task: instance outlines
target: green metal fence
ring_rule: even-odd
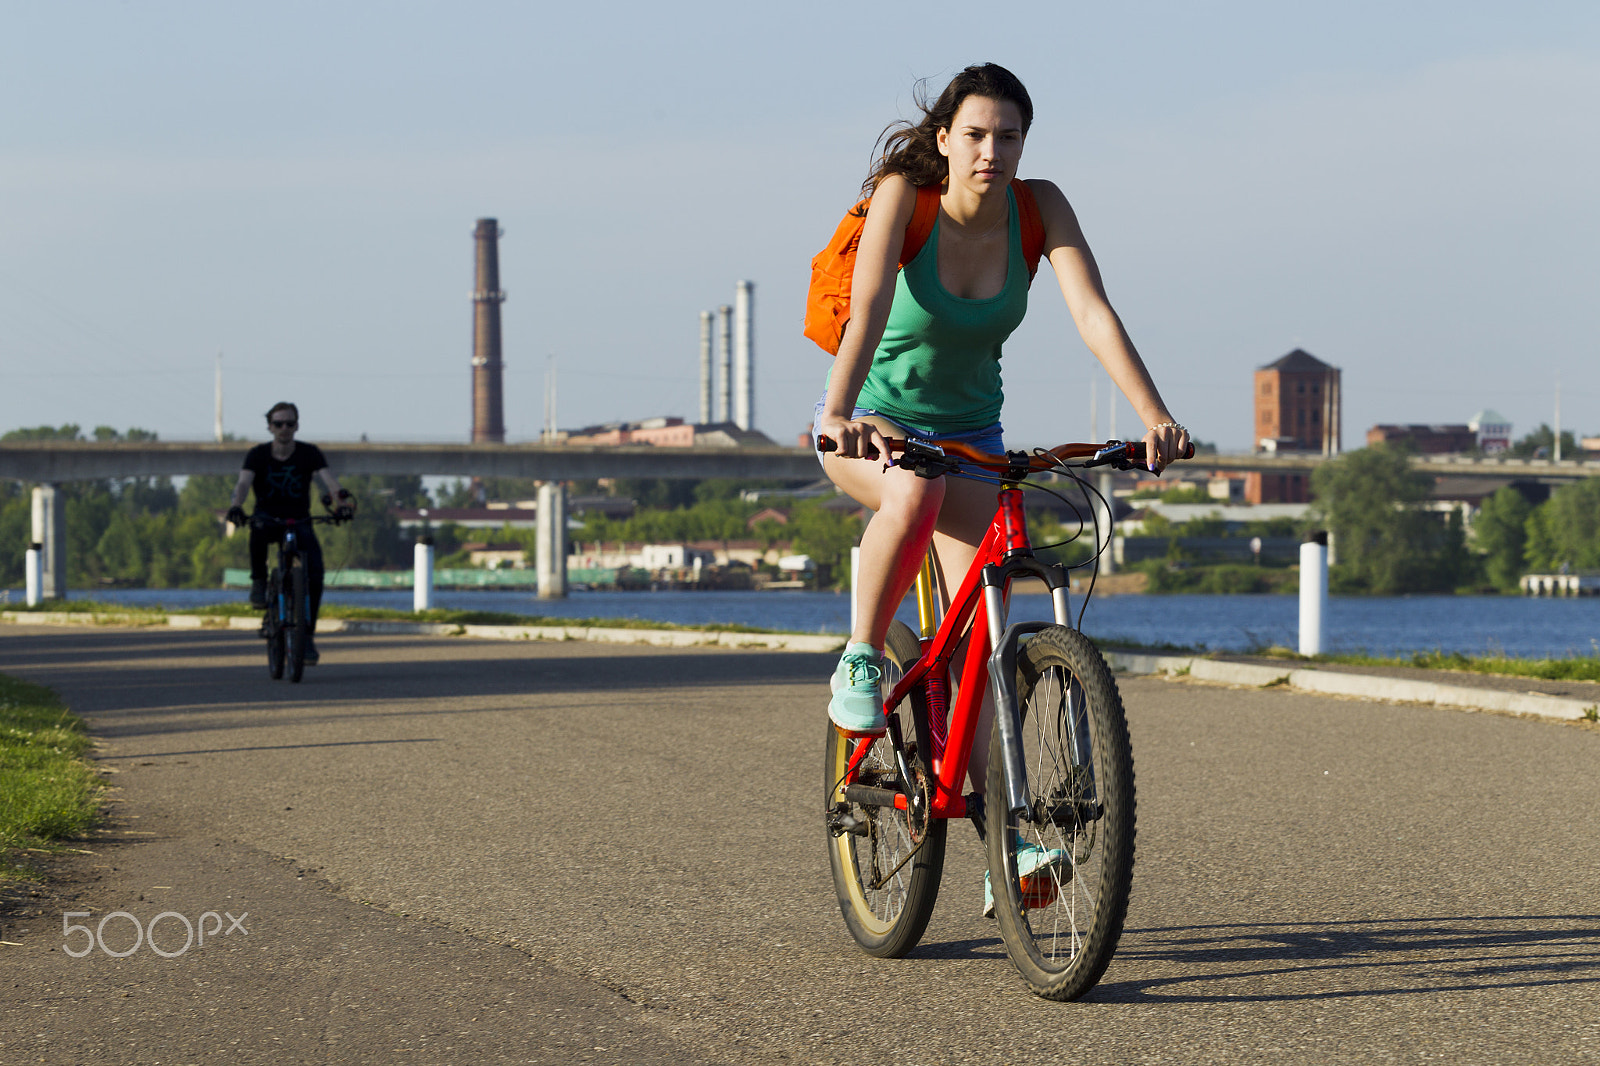
[[[537,571],[530,569],[497,569],[441,568],[434,571],[435,588],[474,588],[537,589]],[[410,589],[414,583],[414,570],[383,571],[355,569],[327,570],[325,584],[329,588]],[[618,570],[602,568],[568,568],[567,575],[569,585],[580,584],[598,588],[613,587],[618,583]],[[248,569],[228,568],[224,570],[223,585],[229,588],[249,588],[249,573]]]

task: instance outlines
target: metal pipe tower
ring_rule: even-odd
[[[502,232],[494,218],[478,219],[474,234],[476,251],[475,287],[472,297],[474,308],[474,332],[472,366],[472,443],[503,443],[505,439],[503,408],[503,372],[500,304],[505,301],[505,292],[500,288],[498,270],[498,240]]]

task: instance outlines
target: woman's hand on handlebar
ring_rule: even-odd
[[[882,432],[871,423],[824,415],[819,421],[817,448],[825,452],[834,452],[842,458],[857,458],[876,459],[890,455],[887,441]]]
[[[1186,458],[1193,453],[1190,449],[1191,439],[1186,428],[1171,420],[1152,426],[1142,438],[1145,448],[1148,469],[1153,473],[1159,474],[1170,463],[1181,458]]]

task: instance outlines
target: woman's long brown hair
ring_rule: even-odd
[[[883,148],[876,164],[862,186],[863,197],[870,197],[879,183],[890,174],[900,174],[917,187],[943,183],[948,176],[948,160],[937,150],[937,130],[949,127],[964,100],[971,95],[1012,102],[1020,111],[1024,137],[1031,125],[1033,110],[1030,97],[1020,80],[1008,70],[996,64],[986,63],[967,67],[952,79],[935,101],[929,104],[923,86],[918,87],[916,103],[923,116],[916,124],[903,120],[890,124],[878,139]]]

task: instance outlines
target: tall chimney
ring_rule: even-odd
[[[712,377],[712,356],[713,312],[703,310],[700,314],[700,367],[699,422],[704,425],[712,422],[712,400],[713,396]]]
[[[753,426],[753,282],[742,280],[737,285],[735,311],[735,339],[734,402],[733,422],[742,429],[749,430]]]
[[[471,439],[473,443],[503,443],[505,438],[502,381],[503,370],[500,305],[506,297],[499,284],[497,246],[500,233],[496,218],[478,219],[475,231],[476,257],[475,289],[472,296],[474,307],[474,336],[472,386],[473,423]]]
[[[732,393],[733,371],[732,340],[732,308],[723,304],[719,309],[720,322],[719,339],[719,382],[717,412],[716,422],[727,422],[732,420]]]

